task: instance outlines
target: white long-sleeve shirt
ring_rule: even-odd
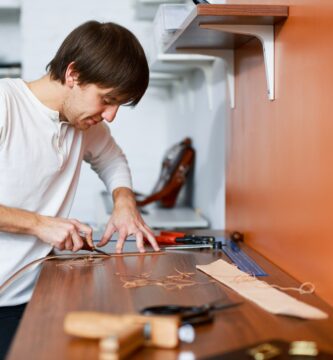
[[[87,130],[83,131],[76,129],[65,122],[60,122],[58,112],[48,108],[39,101],[21,79],[1,79],[0,84],[0,205],[36,212],[42,215],[51,216],[68,217],[78,183],[82,160],[88,161],[103,181],[110,192],[119,187],[131,187],[131,176],[125,156],[112,137],[106,124],[102,123],[93,126]],[[0,232],[0,285],[15,272],[29,262],[47,255],[53,247],[33,236]],[[0,295],[0,306],[18,305],[29,301],[40,269],[37,267],[17,280]]]

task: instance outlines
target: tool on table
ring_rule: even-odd
[[[241,270],[251,275],[258,276],[267,276],[268,274],[249,256],[244,252],[238,244],[244,240],[244,235],[238,231],[233,232],[228,236],[218,237],[203,235],[205,236],[191,235],[187,235],[182,233],[164,231],[157,237],[159,244],[168,244],[172,245],[162,248],[167,251],[181,250],[210,249],[220,251],[227,255],[232,262]]]
[[[101,254],[105,255],[110,256],[110,254],[105,252],[105,251],[99,249],[95,247],[91,250],[100,254]]]
[[[86,240],[86,233],[82,231],[79,231],[79,235],[84,239],[83,247],[80,249],[83,250],[94,252],[98,252],[97,253],[105,255],[110,256],[110,254],[105,252],[104,251],[99,249],[94,246],[90,246]]]
[[[140,312],[141,314],[150,316],[155,315],[176,315],[180,316],[181,322],[184,325],[188,324],[193,325],[198,325],[210,323],[214,320],[213,313],[215,311],[219,311],[223,310],[240,305],[242,302],[232,303],[221,303],[221,301],[211,303],[198,306],[193,306],[171,305],[152,306],[144,308]]]
[[[160,244],[170,245],[183,244],[209,244],[214,243],[214,236],[210,236],[188,235],[182,232],[165,231],[161,231],[159,235],[156,236],[156,241]]]
[[[162,348],[174,348],[178,346],[179,340],[188,342],[190,340],[184,331],[181,331],[179,316],[146,316],[133,314],[121,315],[113,315],[105,313],[93,312],[72,312],[66,315],[64,322],[64,329],[67,334],[92,339],[100,339],[101,358],[123,359],[141,346],[154,346]]]
[[[185,236],[185,233],[180,232],[166,231],[161,231],[159,235],[155,236],[156,240],[158,243],[159,244],[176,244],[176,238],[181,238]]]
[[[232,240],[232,238],[229,239],[225,237],[216,237],[216,242],[220,242],[223,253],[227,255],[232,262],[241,270],[251,275],[256,276],[267,276],[268,274],[248,255],[242,250],[238,243]]]
[[[110,254],[104,251],[99,249],[94,246],[95,247],[91,247],[88,243],[84,242],[84,244],[82,248],[80,249],[83,250],[89,251],[92,252],[96,252],[100,254],[107,255],[105,256],[110,256]]]
[[[212,244],[178,244],[180,245],[168,246],[167,246],[162,249],[166,251],[171,250],[186,250],[205,249],[215,249],[216,247]]]
[[[179,238],[178,236],[175,240],[176,243],[189,244],[214,244],[215,242],[215,237],[213,236],[208,236],[190,235],[184,235],[186,236]]]

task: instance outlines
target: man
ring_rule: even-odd
[[[92,246],[92,228],[75,219],[67,219],[77,187],[82,160],[88,161],[113,195],[114,209],[98,247],[105,245],[116,231],[119,235],[115,251],[121,252],[126,237],[131,234],[135,235],[138,250],[144,252],[143,237],[147,238],[155,250],[159,250],[153,234],[139,214],[131,187],[131,178],[126,158],[111,136],[108,127],[102,120],[111,123],[115,117],[120,105],[137,105],[148,86],[149,72],[143,49],[133,34],[117,24],[91,21],[78,27],[68,35],[47,67],[48,73],[39,80],[27,83],[20,79],[4,79],[0,81],[0,284],[25,264],[47,255],[53,248],[76,251],[82,248],[85,241]],[[0,296],[0,359],[4,356],[25,305],[29,301],[38,273],[37,268],[12,284]]]

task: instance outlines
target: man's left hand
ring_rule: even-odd
[[[160,250],[152,230],[146,225],[137,208],[134,193],[128,188],[118,188],[113,191],[114,208],[111,216],[103,236],[97,246],[104,246],[111,238],[114,233],[118,232],[118,238],[116,246],[116,252],[121,254],[126,238],[130,235],[135,235],[137,247],[140,252],[145,252],[144,245],[144,237],[147,238],[155,251],[159,251]]]

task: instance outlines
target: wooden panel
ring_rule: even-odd
[[[220,257],[207,251],[196,251],[190,252],[180,251],[159,256],[116,258],[104,260],[102,264],[91,267],[76,267],[72,269],[58,266],[59,261],[53,261],[45,264],[32,300],[28,306],[7,360],[25,359],[30,360],[53,360],[98,359],[98,345],[96,341],[76,339],[64,334],[63,321],[66,313],[75,310],[84,310],[101,311],[117,313],[136,312],[149,305],[170,304],[199,305],[219,299],[243,300],[236,293],[216,282],[207,284],[210,278],[195,269],[195,264],[206,264]],[[130,359],[165,359],[176,360],[181,351],[191,351],[197,356],[209,355],[228,351],[260,341],[276,338],[288,340],[305,339],[316,341],[321,349],[333,352],[333,310],[314,295],[298,295],[297,297],[330,313],[330,319],[318,321],[306,321],[293,318],[272,315],[247,301],[239,307],[217,313],[213,324],[196,327],[197,336],[194,344],[183,344],[176,350],[142,349]],[[132,289],[125,289],[121,280],[117,273],[136,275],[152,271],[154,278],[174,274],[175,270],[195,272],[195,279],[203,284],[179,290],[168,290],[158,287],[147,287]],[[270,275],[266,280],[271,283],[288,286],[298,286],[297,282],[249,248],[249,252]]]
[[[243,230],[252,246],[301,281],[310,281],[316,284],[317,293],[333,305],[333,284],[331,278],[333,271],[333,240],[333,175],[332,156],[333,152],[332,81],[333,48],[329,45],[332,41],[333,23],[331,17],[333,13],[333,2],[328,0],[309,1],[289,0],[289,18],[283,25],[276,28],[275,57],[276,101],[268,102],[266,96],[266,84],[262,52],[257,42],[252,42],[236,51],[236,108],[228,124],[227,195],[227,228]],[[276,1],[265,1],[272,4]]]
[[[212,48],[225,49],[231,49],[236,48],[248,41],[252,37],[246,36],[229,34],[218,31],[210,30],[204,30],[199,28],[199,24],[245,24],[268,25],[275,24],[285,19],[288,15],[288,6],[247,5],[197,5],[184,23],[184,27],[176,33],[167,49],[166,53],[180,53],[183,49],[194,48],[203,48],[208,49]]]
[[[240,21],[249,21],[248,17],[252,17],[257,18],[256,21],[264,21],[261,23],[270,24],[275,23],[281,21],[284,17],[288,16],[288,7],[281,5],[261,5],[241,4],[243,5],[235,4],[222,4],[220,5],[198,5],[196,8],[198,15],[203,16],[225,16],[230,17],[234,16],[237,24],[239,20]]]

